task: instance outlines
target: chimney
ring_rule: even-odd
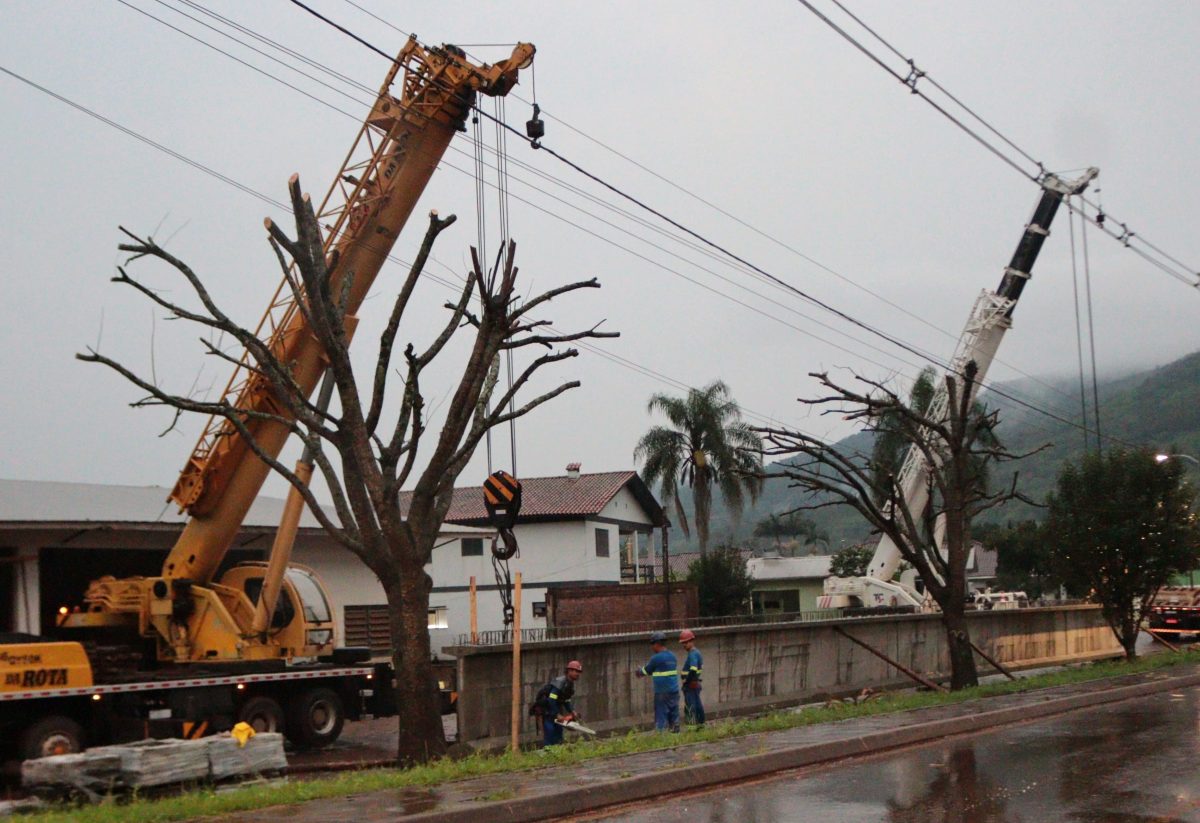
[[[567,477],[570,479],[579,479],[581,464],[577,462],[567,464],[566,469]]]

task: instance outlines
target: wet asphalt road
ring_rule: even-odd
[[[790,772],[783,776],[591,818],[656,823],[767,823],[1044,823],[1139,823],[1200,820],[1200,689],[1191,689],[1074,713],[1047,721],[1012,727],[827,767]]]

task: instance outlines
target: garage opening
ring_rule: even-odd
[[[83,596],[90,582],[106,575],[121,578],[139,576],[158,577],[169,551],[165,549],[99,549],[54,547],[41,549],[39,555],[40,579],[39,583],[41,627],[44,634],[56,625],[57,611],[62,605],[71,608],[81,605]],[[233,549],[229,551],[216,576],[217,580],[230,567],[240,562],[264,560],[264,552],[260,550]]]

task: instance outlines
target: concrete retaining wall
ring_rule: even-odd
[[[707,712],[735,713],[838,695],[854,694],[866,687],[881,688],[912,684],[891,666],[835,632],[835,625],[914,671],[937,678],[949,674],[944,631],[938,615],[903,615],[827,622],[735,626],[699,630],[698,645],[704,655],[704,699]],[[522,715],[538,689],[561,671],[567,660],[579,659],[584,667],[575,702],[589,726],[604,731],[647,723],[652,716],[651,685],[632,674],[652,653],[644,635],[549,641],[522,644]],[[1087,605],[969,613],[972,641],[1007,667],[1021,669],[1119,656],[1122,652],[1096,606]],[[509,735],[511,696],[511,646],[447,647],[458,659],[458,740],[486,745],[488,738],[503,738]],[[537,733],[531,718],[522,727],[531,738]],[[981,675],[991,670],[989,665],[977,657]],[[682,648],[673,643],[671,649],[682,659]]]

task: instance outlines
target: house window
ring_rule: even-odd
[[[483,538],[465,538],[461,540],[461,553],[463,557],[472,556],[483,556]]]
[[[595,530],[595,553],[597,557],[609,557],[610,553],[609,546],[609,534],[608,530],[599,528]]]
[[[428,628],[433,629],[443,629],[448,628],[448,616],[446,607],[432,607],[428,609]]]
[[[799,611],[799,590],[759,590],[752,593],[753,610],[758,613],[790,613]]]
[[[547,607],[546,602],[542,601],[540,602],[532,602],[532,615],[536,618],[545,618],[547,615]]]

